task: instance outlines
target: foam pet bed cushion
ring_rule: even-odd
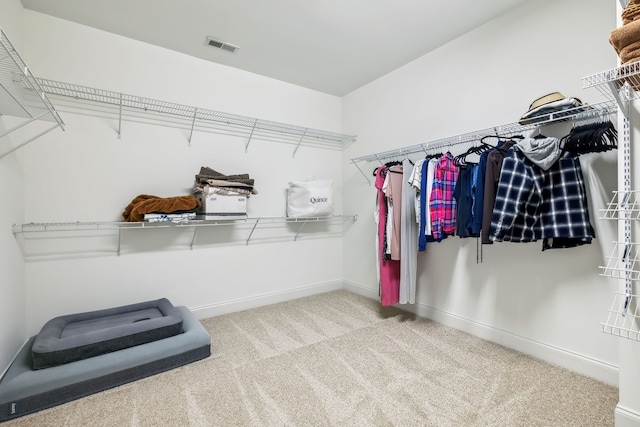
[[[32,347],[33,369],[41,369],[81,360],[173,336],[182,332],[183,319],[179,311],[166,298],[96,311],[73,314],[57,317],[47,322],[36,337]]]

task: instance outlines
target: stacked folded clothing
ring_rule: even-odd
[[[196,186],[193,193],[198,193],[226,195],[244,195],[248,197],[253,194],[258,193],[254,186],[254,179],[250,178],[249,174],[244,174],[226,175],[207,167],[201,167],[199,173],[195,175]]]
[[[640,60],[640,18],[640,0],[631,0],[625,9],[622,14],[623,25],[611,31],[609,41],[620,58],[622,64],[638,61]]]

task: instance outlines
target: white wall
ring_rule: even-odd
[[[423,57],[346,96],[343,104],[345,132],[359,134],[358,142],[347,149],[344,156],[344,210],[358,214],[361,219],[345,238],[345,279],[351,289],[373,296],[377,295],[373,242],[375,234],[373,215],[375,191],[348,159],[517,121],[536,97],[555,91],[590,102],[604,101],[596,90],[582,90],[581,77],[615,66],[617,57],[608,42],[609,31],[615,27],[615,3],[596,0],[536,1],[530,2]],[[408,308],[442,322],[613,383],[617,383],[618,346],[615,338],[600,332],[600,322],[604,321],[616,283],[599,276],[604,255],[610,252],[610,241],[615,240],[615,225],[599,221],[597,209],[612,197],[610,191],[616,188],[615,152],[604,155],[583,156],[581,162],[587,179],[592,218],[598,238],[591,245],[572,249],[541,252],[541,244],[500,243],[483,247],[484,262],[476,264],[476,240],[451,237],[440,243],[429,244],[426,253],[419,255],[417,305]],[[545,134],[561,136],[570,130],[568,125],[545,130]],[[360,164],[369,175],[377,165],[373,163]]]
[[[0,159],[0,196],[4,202],[0,214],[0,322],[3,326],[0,335],[0,376],[5,370],[25,340],[25,279],[23,262],[11,231],[12,224],[22,221],[24,213],[24,175],[15,154],[10,154]],[[0,1],[0,26],[7,35],[16,49],[20,51],[22,44],[22,7],[19,0]],[[0,151],[5,152],[21,142],[24,132],[19,130],[4,137],[0,138]],[[6,117],[0,117],[0,134],[23,120],[16,121]]]
[[[229,174],[250,173],[260,194],[249,198],[249,217],[285,215],[285,191],[288,182],[314,176],[332,178],[338,194],[341,187],[341,151],[301,147],[293,158],[293,145],[253,140],[245,154],[245,139],[196,132],[189,148],[187,131],[124,121],[121,140],[116,137],[116,121],[61,111],[67,131],[44,138],[21,150],[20,155],[25,171],[26,205],[24,222],[120,221],[123,208],[139,193],[167,197],[188,194],[201,165]],[[48,318],[58,315],[167,296],[174,304],[201,309],[202,316],[342,286],[342,246],[339,238],[263,243],[175,250],[163,250],[169,239],[188,239],[189,235],[171,236],[153,231],[127,237],[125,246],[136,253],[27,263],[27,333],[35,333]],[[339,98],[222,66],[34,12],[25,10],[25,58],[38,72],[39,77],[297,125],[337,132],[341,131],[341,106]],[[157,244],[158,248],[139,250],[140,246]],[[342,213],[338,202],[335,213]]]
[[[16,156],[0,160],[3,181],[17,184],[1,188],[4,196],[18,201],[15,212],[3,211],[0,221],[4,226],[2,274],[17,304],[2,302],[2,320],[16,327],[0,336],[3,361],[21,340],[53,316],[163,296],[207,314],[340,286],[345,278],[350,289],[375,297],[377,293],[373,247],[374,231],[372,216],[375,192],[348,159],[517,120],[535,97],[556,90],[596,103],[598,94],[582,90],[580,77],[614,66],[616,58],[606,38],[615,25],[614,2],[535,0],[341,99],[185,56],[22,9],[15,0],[9,14],[0,8],[0,25],[11,16],[12,26],[23,33],[22,55],[35,73],[41,77],[332,131],[357,134],[359,140],[343,153],[303,148],[292,158],[292,146],[254,141],[245,155],[244,141],[210,134],[197,134],[188,148],[185,131],[124,122],[122,139],[116,138],[114,121],[62,112],[67,131],[49,134],[20,150]],[[446,323],[576,369],[615,384],[617,380],[618,346],[615,339],[598,331],[616,285],[599,276],[598,267],[616,234],[612,226],[596,220],[597,211],[591,210],[598,238],[590,247],[541,253],[539,244],[498,244],[484,248],[484,263],[476,264],[475,241],[452,238],[432,246],[419,259],[418,305],[409,308]],[[360,216],[343,240],[333,239],[183,250],[140,251],[129,255],[63,259],[26,264],[26,319],[21,319],[25,302],[21,261],[9,226],[15,222],[33,222],[118,220],[121,210],[140,192],[170,197],[188,191],[195,173],[203,164],[227,173],[250,172],[261,194],[250,199],[250,216],[281,216],[284,212],[284,190],[287,181],[312,176],[332,177],[344,197],[336,212]],[[601,207],[615,187],[615,155],[601,155],[583,158],[593,208]],[[22,194],[28,195],[22,212]]]

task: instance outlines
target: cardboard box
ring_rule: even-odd
[[[213,193],[211,194],[197,193],[196,198],[201,202],[201,206],[196,212],[200,219],[243,219],[247,217],[247,197],[243,195],[221,195]]]

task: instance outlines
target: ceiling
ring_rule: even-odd
[[[21,0],[25,8],[193,56],[330,94],[342,96],[427,53],[517,6],[528,0],[364,0],[58,0]],[[238,46],[237,53],[207,46],[207,36]]]

